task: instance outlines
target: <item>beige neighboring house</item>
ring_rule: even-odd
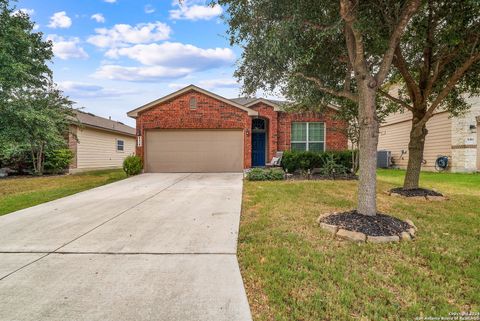
[[[480,171],[480,133],[478,129],[480,122],[480,97],[470,98],[471,108],[465,115],[458,117],[450,117],[450,113],[443,111],[437,112],[427,123],[428,134],[426,138],[424,156],[424,161],[423,170],[431,171],[435,171],[435,162],[438,156],[449,156],[449,170],[453,172],[471,172]],[[391,151],[393,166],[399,168],[406,168],[408,160],[408,152],[409,134],[411,127],[411,114],[408,110],[403,113],[399,112],[389,115],[381,126],[380,130],[378,150],[386,150]]]
[[[76,111],[77,118],[81,125],[79,126],[72,126],[72,132],[76,135],[77,139],[71,134],[69,138],[69,147],[74,153],[74,158],[70,166],[69,172],[79,172],[93,170],[104,169],[121,168],[124,158],[135,153],[135,146],[136,142],[135,133],[135,129],[120,122],[105,118],[81,111]]]

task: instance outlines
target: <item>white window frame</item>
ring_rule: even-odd
[[[125,151],[125,140],[121,139],[116,139],[116,151],[120,153],[126,152]],[[122,143],[123,150],[120,150],[119,148],[119,144],[117,144],[121,141],[123,144]]]
[[[304,141],[296,141],[292,140],[292,130],[291,128],[290,137],[291,141],[290,142],[290,149],[292,149],[292,144],[297,143],[301,143],[306,145],[306,151],[309,151],[309,144],[312,143],[323,143],[323,152],[325,152],[326,148],[326,126],[325,122],[304,122],[298,121],[300,122],[295,121],[297,122],[292,122],[290,126],[292,127],[293,123],[302,123],[306,124],[306,140]],[[310,141],[309,138],[309,124],[311,124],[312,123],[321,123],[323,124],[324,132],[323,141]]]

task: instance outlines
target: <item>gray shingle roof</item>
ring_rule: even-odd
[[[93,114],[85,112],[79,110],[75,110],[76,116],[79,122],[83,125],[93,127],[110,131],[113,131],[129,135],[136,135],[136,129],[132,127],[126,125],[120,122],[105,118],[97,116]]]
[[[258,99],[259,98],[253,97],[237,97],[239,98],[234,98],[228,99],[234,102],[242,105],[246,105]],[[287,103],[286,101],[275,100],[269,99],[264,99],[270,102],[279,106],[283,105]]]

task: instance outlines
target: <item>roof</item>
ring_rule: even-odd
[[[146,110],[157,105],[161,103],[169,100],[177,96],[187,92],[193,90],[213,98],[238,108],[247,112],[249,116],[258,116],[258,112],[234,101],[230,100],[194,85],[190,85],[166,96],[160,98],[135,109],[127,113],[128,117],[136,118],[139,112]]]
[[[76,117],[81,124],[88,127],[115,132],[121,133],[126,135],[135,136],[136,132],[135,128],[128,126],[120,122],[105,118],[97,116],[91,113],[84,112],[79,110],[75,110]]]

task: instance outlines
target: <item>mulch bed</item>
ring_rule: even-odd
[[[390,190],[390,193],[395,193],[405,197],[418,197],[437,196],[444,196],[444,195],[435,191],[428,189],[423,188],[411,189],[404,189],[401,187],[397,187],[399,188],[394,188]]]
[[[330,175],[311,174],[310,176],[299,174],[301,173],[294,173],[287,177],[287,180],[358,180],[358,176],[352,174]]]
[[[331,215],[322,218],[320,221],[324,223],[338,226],[339,228],[351,231],[360,232],[370,236],[390,236],[399,235],[410,228],[409,224],[397,218],[385,214],[379,213],[375,216],[369,216],[360,214],[355,210]]]

